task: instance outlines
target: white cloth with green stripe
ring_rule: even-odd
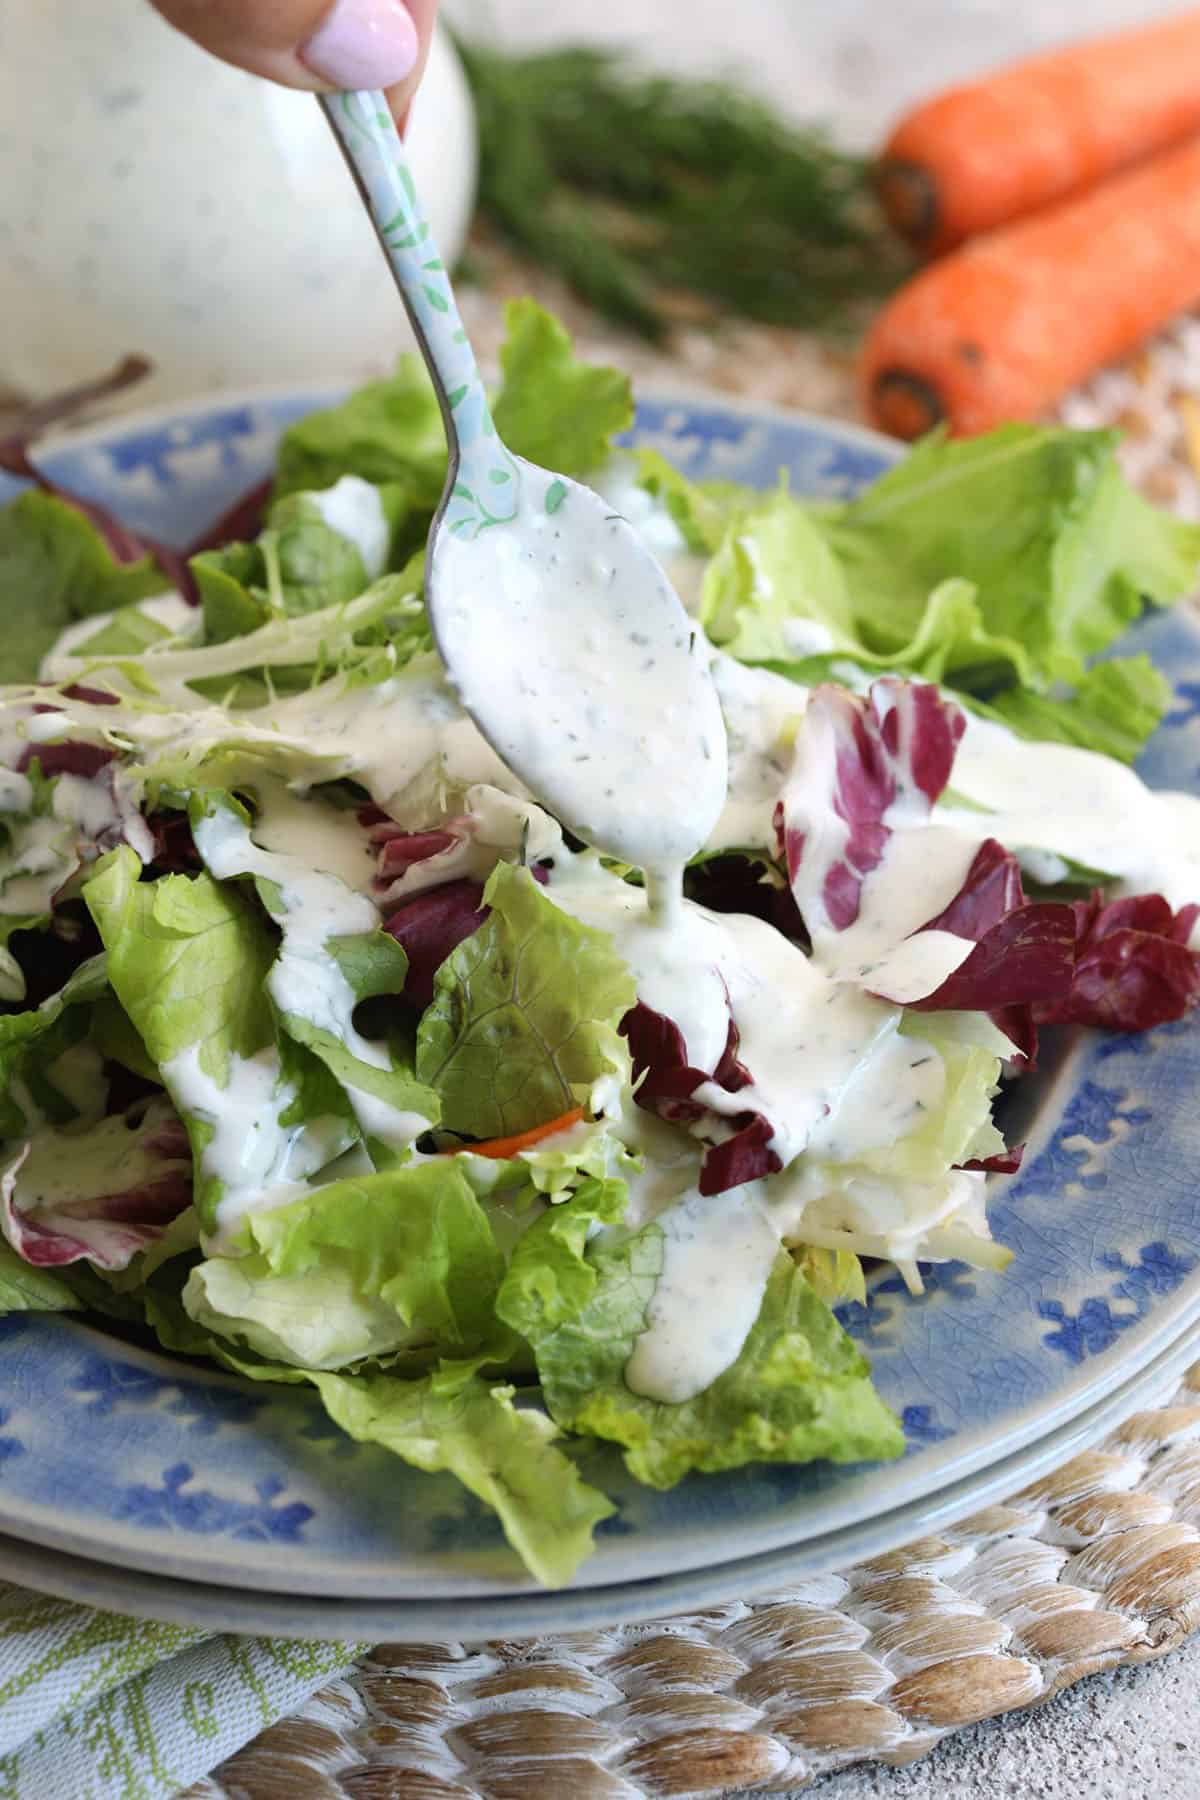
[[[0,1584],[0,1800],[167,1800],[209,1772],[268,1725],[298,1708],[316,1689],[348,1667],[366,1645],[241,1637],[128,1618]]]

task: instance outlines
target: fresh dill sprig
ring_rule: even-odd
[[[714,310],[790,327],[846,328],[857,304],[886,292],[900,281],[907,266],[869,192],[866,160],[837,149],[820,130],[791,128],[754,97],[722,83],[634,73],[618,55],[596,48],[570,48],[514,57],[479,45],[459,44],[479,115],[481,211],[518,249],[563,277],[598,312],[655,340],[664,336],[672,320],[671,294],[701,296]]]

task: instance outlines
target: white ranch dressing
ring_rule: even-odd
[[[714,1070],[725,1050],[731,1017],[739,1035],[738,1057],[752,1074],[752,1084],[732,1094],[709,1080],[696,1089],[695,1098],[713,1110],[731,1115],[761,1111],[775,1128],[771,1146],[785,1167],[805,1148],[822,1121],[837,1108],[841,1154],[849,1158],[884,1141],[926,1099],[931,1079],[913,1067],[929,1055],[929,1047],[897,1035],[901,1009],[828,976],[802,950],[767,923],[752,916],[714,913],[684,899],[666,929],[652,917],[645,894],[607,873],[592,857],[583,856],[557,863],[545,892],[565,912],[610,935],[635,977],[639,999],[679,1026],[693,1068]]]
[[[251,830],[234,814],[222,808],[205,816],[192,827],[196,845],[209,871],[220,880],[247,874],[261,877],[277,888],[283,912],[274,913],[283,933],[279,951],[267,979],[267,989],[283,1016],[295,1016],[334,1036],[357,1061],[385,1072],[392,1067],[386,1048],[363,1037],[352,1022],[357,996],[329,948],[329,939],[375,931],[381,922],[375,903],[364,894],[354,892],[337,876],[313,867],[310,857],[265,849],[254,842]],[[428,1128],[429,1121],[417,1113],[390,1106],[385,1099],[345,1082],[343,1086],[364,1136],[377,1138],[390,1149],[405,1149]]]
[[[656,1217],[662,1235],[663,1265],[646,1313],[646,1324],[625,1367],[625,1382],[634,1392],[659,1402],[683,1403],[703,1391],[735,1362],[757,1317],[771,1267],[780,1249],[779,1233],[765,1210],[763,1184],[756,1181],[707,1198],[692,1190]]]
[[[374,485],[354,475],[344,475],[329,489],[305,492],[304,497],[316,510],[326,525],[353,545],[358,552],[369,581],[383,574],[387,564],[390,533],[380,494]]]
[[[586,485],[610,503],[613,510],[625,518],[643,543],[659,561],[687,611],[692,612],[698,606],[703,577],[709,561],[706,557],[689,550],[685,538],[664,500],[651,492],[641,481],[639,459],[635,453],[617,450],[602,468],[586,475]]]
[[[522,507],[515,524],[482,530],[474,537],[440,534],[430,574],[434,630],[465,707],[498,751],[564,825],[587,843],[639,868],[666,894],[678,887],[684,863],[704,845],[725,800],[727,769],[724,722],[707,666],[708,650],[664,576],[625,520],[585,488],[521,461]]]
[[[202,1045],[192,1044],[160,1066],[163,1078],[180,1114],[205,1122],[210,1134],[199,1159],[202,1177],[220,1182],[223,1192],[217,1207],[216,1230],[207,1241],[207,1248],[214,1253],[231,1244],[246,1213],[281,1205],[305,1192],[306,1179],[324,1168],[347,1147],[346,1121],[332,1115],[286,1126],[279,1122],[298,1096],[284,1077],[277,1049],[270,1045],[248,1059],[232,1053],[224,1085],[220,1085],[201,1064]]]
[[[724,806],[707,842],[707,849],[775,849],[774,814],[791,760],[793,740],[807,703],[808,689],[771,670],[749,667],[724,653],[712,653],[711,670],[725,722],[728,746],[728,783]]]
[[[1160,892],[1175,910],[1200,898],[1200,799],[1190,794],[1149,790],[1132,769],[1098,754],[1072,746],[1023,740],[999,724],[968,715],[967,728],[955,759],[948,797],[938,806],[937,815],[978,839],[991,835],[1019,855],[1030,850],[1068,859],[1115,879],[1122,894]],[[986,809],[985,813],[954,806],[955,795]]]

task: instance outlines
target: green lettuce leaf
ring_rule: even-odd
[[[636,998],[633,978],[606,934],[575,922],[544,896],[528,871],[500,862],[489,879],[483,898],[492,911],[485,924],[446,959],[436,975],[433,1000],[421,1018],[417,1036],[416,1075],[440,1095],[443,1123],[451,1130],[484,1139],[521,1132],[553,1119],[585,1100],[598,1078],[627,1069],[627,1053],[615,1027]]]
[[[55,1082],[55,1065],[84,1040],[95,1005],[108,993],[108,981],[105,958],[97,955],[80,966],[58,992],[50,996],[36,1008],[0,1016],[0,1139],[21,1135],[37,1120],[27,1118],[28,1100],[53,1124],[64,1124],[79,1116],[79,1107]]]
[[[334,1422],[357,1441],[377,1444],[420,1470],[450,1473],[498,1515],[508,1540],[535,1578],[550,1587],[567,1582],[590,1550],[594,1525],[614,1511],[608,1499],[584,1482],[570,1459],[556,1446],[557,1428],[540,1409],[514,1407],[512,1387],[490,1385],[478,1372],[490,1362],[488,1355],[444,1362],[416,1380],[378,1371],[346,1373],[299,1368],[271,1360],[213,1333],[184,1310],[171,1270],[160,1270],[142,1295],[146,1320],[166,1348],[186,1356],[210,1358],[251,1380],[288,1383],[311,1382]]]
[[[189,1314],[214,1330],[231,1330],[221,1322],[218,1293],[244,1292],[233,1332],[259,1350],[311,1368],[334,1368],[402,1346],[429,1346],[447,1354],[469,1354],[499,1341],[494,1303],[505,1266],[485,1211],[452,1156],[330,1182],[288,1205],[247,1214],[238,1246],[249,1254],[211,1259],[195,1268],[184,1296]],[[259,1318],[269,1324],[273,1348],[254,1329]],[[274,1282],[285,1283],[286,1302],[272,1295]],[[308,1294],[309,1306],[294,1303]],[[335,1306],[338,1288],[346,1297]]]
[[[833,650],[861,651],[844,574],[809,509],[782,488],[765,499],[744,507],[728,526],[704,575],[699,617],[712,640],[742,660],[762,660],[786,656],[789,645],[784,626],[800,617],[817,625]]]
[[[718,481],[694,482],[677,469],[657,450],[641,448],[635,452],[639,473],[639,484],[664,503],[692,553],[711,556],[719,549],[729,524],[757,502],[758,495],[739,484]]]
[[[269,622],[271,615],[270,603],[265,593],[253,591],[265,581],[265,570],[261,553],[256,544],[233,542],[219,548],[198,553],[189,559],[189,568],[200,596],[206,645],[219,644],[255,631]]]
[[[615,1510],[607,1498],[584,1482],[574,1465],[555,1445],[556,1428],[541,1410],[513,1407],[513,1388],[486,1385],[471,1363],[447,1363],[422,1381],[406,1382],[384,1374],[348,1377],[317,1373],[310,1376],[333,1420],[354,1439],[378,1444],[428,1472],[447,1471],[498,1514],[508,1540],[534,1576],[547,1587],[565,1584],[591,1548],[593,1527]]]
[[[549,469],[580,478],[600,466],[608,455],[613,437],[633,424],[634,408],[629,378],[617,369],[585,363],[575,356],[570,337],[556,319],[532,299],[510,301],[506,310],[507,336],[499,355],[504,381],[492,407],[498,433],[516,454]]]
[[[562,1426],[619,1442],[633,1476],[654,1487],[669,1488],[691,1470],[719,1471],[754,1461],[802,1462],[822,1458],[841,1462],[897,1456],[903,1451],[903,1433],[871,1385],[868,1364],[786,1253],[781,1251],[771,1271],[759,1314],[735,1362],[695,1398],[676,1404],[659,1403],[631,1391],[623,1374],[642,1328],[663,1264],[662,1228],[652,1223],[631,1236],[594,1242],[588,1253],[596,1275],[595,1289],[575,1316],[553,1324],[560,1308],[547,1309],[547,1329],[538,1331],[532,1306],[521,1307],[520,1315],[533,1343],[545,1399],[552,1417]]]
[[[273,1040],[273,1022],[262,984],[275,952],[270,933],[238,891],[207,876],[168,875],[148,884],[140,881],[141,866],[134,852],[123,846],[103,860],[82,891],[105,947],[110,984],[155,1064],[161,1067],[181,1052],[198,1045],[200,1066],[218,1085],[224,1085],[232,1056],[250,1057]]]
[[[51,1271],[29,1265],[6,1241],[0,1240],[0,1313],[36,1311],[68,1311],[81,1309],[84,1303],[69,1284]]]
[[[134,564],[117,564],[100,534],[82,514],[56,497],[32,489],[0,510],[0,604],[5,622],[3,650],[0,654],[0,679],[8,683],[36,680],[42,659],[66,627],[77,620],[162,592],[167,584],[162,572],[149,556]]]
[[[915,638],[931,595],[941,582],[957,577],[974,585],[982,628],[987,637],[1021,645],[1038,682],[1079,679],[1085,659],[1105,649],[1139,614],[1144,600],[1163,606],[1188,592],[1200,562],[1200,527],[1154,509],[1126,484],[1116,460],[1116,434],[1014,423],[973,439],[926,438],[856,500],[820,512],[822,528],[846,576],[859,635],[872,652],[892,656]]]
[[[496,1302],[496,1312],[509,1325],[535,1344],[551,1331],[582,1314],[594,1296],[599,1278],[595,1262],[587,1254],[589,1239],[595,1227],[616,1225],[623,1218],[628,1198],[627,1184],[619,1179],[592,1179],[585,1181],[570,1198],[548,1207],[516,1242]]]
[[[277,499],[301,490],[324,490],[346,474],[354,474],[378,486],[391,484],[411,509],[431,513],[439,500],[446,473],[445,435],[436,396],[421,360],[415,353],[402,356],[394,375],[362,387],[337,407],[308,414],[285,431],[279,447],[274,493]]]
[[[1015,688],[993,695],[989,703],[973,702],[975,709],[1002,722],[1024,737],[1041,741],[1056,741],[1099,752],[1126,763],[1133,763],[1170,705],[1171,689],[1165,677],[1144,654],[1101,661],[1089,669],[1074,687],[1059,694],[1042,694]]]
[[[250,1058],[260,1059],[263,1090],[276,1098],[276,1113],[269,1108],[253,1122],[263,1145],[285,1138],[291,1125],[302,1123],[291,1112],[298,1095],[275,1045],[275,1022],[263,985],[276,953],[270,931],[249,898],[203,873],[196,876],[172,875],[142,883],[137,855],[123,847],[99,864],[82,892],[104,944],[111,986],[186,1124],[196,1166],[196,1207],[205,1230],[213,1230],[225,1185],[206,1154],[216,1132],[215,1106],[201,1106],[195,1098],[198,1083],[207,1094],[228,1087],[237,1068]],[[355,1134],[344,1121],[317,1120],[329,1137],[328,1154],[336,1154]]]

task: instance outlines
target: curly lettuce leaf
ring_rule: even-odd
[[[1012,423],[976,438],[952,440],[933,433],[852,502],[822,511],[822,528],[846,576],[860,634],[871,651],[892,655],[913,640],[933,590],[950,577],[974,584],[983,629],[989,636],[1021,645],[1039,682],[1079,679],[1085,659],[1102,651],[1139,615],[1144,601],[1164,606],[1189,591],[1200,563],[1200,527],[1153,508],[1125,482],[1116,459],[1116,434]]]
[[[0,1314],[33,1311],[65,1311],[80,1310],[85,1303],[67,1282],[47,1269],[35,1267],[28,1263],[6,1242],[0,1242]]]
[[[168,584],[162,572],[148,555],[135,563],[117,563],[97,529],[78,510],[52,495],[31,489],[0,510],[0,587],[5,625],[3,649],[0,655],[0,679],[9,682],[35,681],[43,658],[67,626],[90,615],[107,613],[126,604],[162,592]]]
[[[499,356],[504,381],[492,407],[497,430],[511,450],[533,462],[578,478],[599,467],[607,458],[613,437],[633,424],[634,408],[629,377],[617,369],[586,363],[575,356],[570,337],[555,317],[530,298],[509,301],[506,311],[507,336]]]
[[[1165,714],[1171,700],[1171,685],[1145,654],[1105,660],[1091,667],[1073,687],[1045,695],[1016,687],[993,695],[988,703],[972,701],[974,709],[1005,724],[1024,738],[1065,743],[1104,754],[1125,763],[1133,763]]]
[[[532,1341],[547,1407],[559,1425],[621,1443],[630,1473],[648,1485],[667,1489],[692,1470],[716,1471],[756,1461],[804,1462],[822,1457],[841,1462],[892,1457],[904,1450],[901,1428],[871,1386],[868,1364],[786,1253],[781,1251],[771,1270],[759,1313],[735,1362],[695,1398],[671,1405],[632,1392],[623,1378],[663,1267],[662,1229],[654,1223],[616,1242],[598,1240],[587,1253],[596,1277],[593,1291],[572,1318],[548,1311],[545,1329],[539,1329],[533,1306],[524,1306],[519,1314]]]
[[[447,1471],[497,1513],[509,1542],[538,1581],[551,1587],[564,1585],[591,1549],[594,1526],[615,1511],[610,1500],[583,1481],[573,1463],[556,1446],[557,1429],[541,1410],[514,1406],[512,1387],[490,1386],[477,1375],[475,1362],[448,1362],[422,1381],[406,1382],[384,1374],[349,1376],[310,1374],[330,1415],[352,1438],[381,1445],[426,1472]]]
[[[306,1368],[339,1368],[368,1357],[417,1348],[430,1353],[461,1354],[508,1344],[493,1311],[504,1264],[485,1210],[452,1158],[328,1181],[287,1205],[247,1215],[235,1256],[210,1258],[193,1269],[183,1299],[189,1315],[205,1328],[247,1344],[254,1351]]]
[[[528,871],[500,862],[483,892],[491,917],[447,958],[436,975],[433,1000],[422,1016],[417,1034],[416,1075],[440,1095],[443,1123],[454,1131],[483,1139],[519,1133],[557,1117],[586,1100],[596,1080],[627,1068],[627,1053],[615,1027],[636,998],[633,978],[606,934],[575,922],[544,896]]]
[[[436,397],[420,357],[411,352],[400,358],[395,374],[358,389],[340,405],[306,415],[286,430],[279,445],[274,492],[276,500],[300,490],[326,490],[348,473],[379,486],[392,484],[410,508],[432,512],[440,497],[446,471],[445,435]]]
[[[0,1138],[21,1136],[36,1120],[28,1116],[32,1108],[52,1123],[64,1124],[79,1116],[78,1104],[55,1083],[55,1065],[85,1039],[93,1012],[109,992],[105,958],[97,955],[80,966],[57,993],[50,996],[36,1008],[0,1016]]]

